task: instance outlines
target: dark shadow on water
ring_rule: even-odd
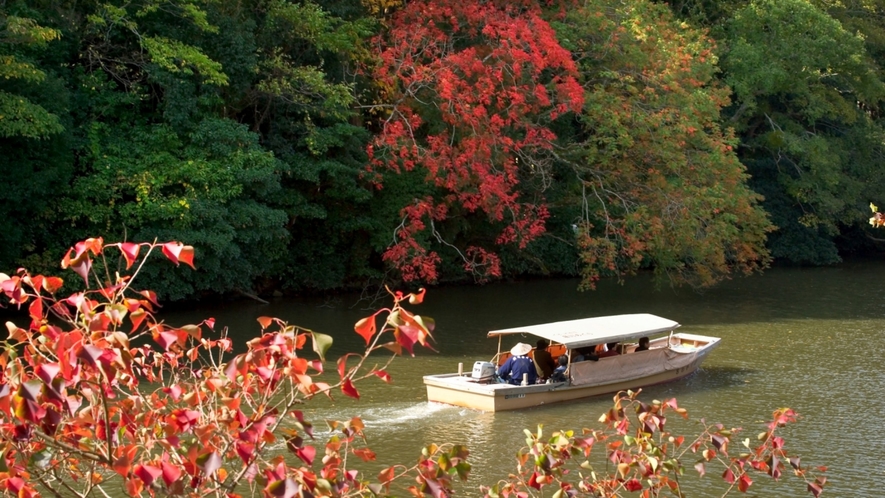
[[[447,354],[471,351],[488,330],[529,324],[624,313],[654,313],[680,322],[687,328],[700,332],[704,327],[814,319],[876,319],[885,315],[885,300],[870,298],[885,280],[885,260],[852,260],[836,266],[819,268],[773,268],[760,275],[738,277],[702,291],[684,287],[657,286],[648,273],[629,278],[620,284],[612,280],[601,281],[596,291],[579,292],[577,279],[543,279],[485,285],[430,288],[424,304],[410,308],[417,313],[435,318],[438,325],[440,351]],[[258,334],[257,316],[275,316],[292,323],[330,334],[351,335],[353,323],[371,312],[352,305],[359,301],[359,294],[341,294],[331,301],[325,297],[303,298],[276,298],[266,305],[254,301],[177,303],[161,309],[161,315],[169,324],[178,326],[214,317],[219,327],[229,326],[234,337],[251,338]],[[0,309],[0,316],[26,318],[26,309],[18,310],[11,308]],[[377,305],[390,305],[389,300],[382,300]]]
[[[439,351],[448,357],[474,352],[480,343],[481,351],[495,350],[495,345],[485,338],[487,331],[507,327],[622,313],[652,313],[678,321],[689,331],[701,333],[708,327],[805,320],[876,319],[885,315],[885,300],[870,297],[885,279],[885,261],[855,261],[832,267],[818,268],[774,268],[761,275],[735,278],[700,292],[689,288],[656,287],[649,274],[626,279],[623,284],[604,280],[595,291],[579,292],[577,279],[547,279],[474,286],[429,288],[424,304],[409,308],[416,313],[435,318],[437,325],[436,337]],[[168,315],[171,324],[195,323],[209,316],[215,317],[218,325],[230,325],[235,335],[258,333],[255,318],[262,315],[274,316],[314,330],[341,335],[346,340],[357,320],[371,313],[366,310],[352,307],[359,295],[342,295],[332,305],[326,298],[276,299],[265,305],[254,302],[222,303],[216,306],[204,302],[188,311],[177,311]],[[359,345],[359,337],[354,337],[354,347]],[[378,304],[389,305],[389,300]]]

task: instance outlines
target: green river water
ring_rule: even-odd
[[[783,432],[789,450],[801,456],[804,464],[827,465],[829,482],[825,497],[882,496],[885,476],[883,422],[885,411],[885,352],[882,345],[885,328],[885,298],[880,291],[885,280],[885,261],[863,261],[816,269],[774,268],[762,275],[736,279],[704,292],[666,287],[656,290],[649,279],[637,276],[622,284],[604,281],[597,291],[578,293],[576,280],[549,280],[429,289],[425,303],[412,310],[436,319],[437,352],[416,349],[416,357],[398,358],[390,369],[392,385],[371,379],[358,385],[362,398],[357,401],[339,394],[332,402],[319,400],[304,407],[308,418],[319,428],[325,419],[345,420],[359,414],[366,424],[370,446],[379,455],[377,465],[366,466],[368,473],[394,463],[413,463],[423,445],[433,442],[467,443],[471,451],[472,476],[458,491],[462,496],[477,496],[479,484],[491,484],[515,469],[514,453],[524,444],[523,430],[543,424],[546,430],[591,428],[612,401],[607,396],[514,412],[486,413],[427,402],[422,381],[423,374],[455,371],[460,361],[469,369],[475,360],[488,360],[496,352],[496,343],[485,337],[486,330],[607,314],[649,312],[683,323],[682,331],[722,337],[722,343],[691,378],[643,390],[643,400],[674,398],[691,414],[692,422],[672,422],[669,429],[691,435],[700,417],[746,430],[747,437],[754,438],[776,407],[792,407],[803,418]],[[258,333],[257,316],[270,315],[336,337],[329,358],[360,349],[364,344],[351,328],[357,319],[370,313],[355,296],[339,296],[333,299],[291,300],[282,298],[267,305],[251,302],[196,307],[187,311],[169,311],[165,318],[172,324],[185,324],[213,315],[219,325],[228,326],[235,341],[241,343]],[[749,496],[809,496],[800,480],[787,476],[778,483],[759,475]],[[698,479],[690,457],[683,483],[691,496],[720,496],[726,487],[717,474]]]

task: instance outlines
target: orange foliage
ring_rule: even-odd
[[[313,441],[313,427],[295,407],[321,393],[330,396],[336,390],[358,399],[357,381],[377,377],[388,383],[391,376],[381,369],[363,371],[363,363],[373,353],[392,344],[410,349],[416,344],[430,348],[433,319],[412,314],[402,306],[406,301],[420,302],[424,295],[392,292],[393,306],[375,313],[387,315],[383,328],[368,334],[365,352],[348,354],[355,362],[341,362],[337,377],[323,382],[323,358],[332,341],[329,336],[288,324],[273,317],[259,317],[261,335],[247,342],[245,352],[234,352],[226,330],[214,331],[214,319],[175,328],[155,319],[156,294],[132,289],[141,261],[158,248],[171,262],[193,265],[193,248],[179,243],[106,244],[100,237],[77,243],[65,256],[62,266],[78,273],[87,289],[57,298],[64,285],[60,278],[31,275],[24,269],[14,276],[0,274],[0,291],[10,305],[27,306],[30,324],[26,329],[7,322],[10,335],[0,356],[0,495],[38,496],[43,489],[55,495],[107,496],[108,485],[131,496],[236,496],[232,491],[246,485],[254,496],[327,496],[330,485],[340,497],[369,494],[371,484],[346,467],[347,453],[369,461],[375,454],[365,445],[360,418],[332,423],[333,436],[324,447]],[[451,489],[451,477],[433,472],[438,462],[463,461],[460,449],[449,446],[425,451],[419,467],[402,467],[395,477],[409,475],[437,489]],[[111,249],[119,250],[131,275],[118,275],[108,283],[110,272],[95,267]],[[281,435],[300,463],[284,461],[273,446]],[[325,453],[320,469],[313,468],[318,450]],[[311,343],[315,360],[304,348]]]

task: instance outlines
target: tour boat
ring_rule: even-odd
[[[489,331],[488,337],[498,337],[498,352],[490,362],[476,361],[471,372],[464,372],[462,363],[456,373],[423,376],[428,400],[490,412],[519,409],[593,396],[673,381],[694,373],[705,358],[720,342],[721,338],[674,332],[681,324],[671,320],[650,314],[625,314],[564,321]],[[512,354],[501,347],[504,338],[518,338],[533,335],[532,345],[539,337],[549,342],[548,350],[555,358],[567,353],[566,381],[516,385],[499,382],[493,372]],[[616,342],[619,355],[600,357],[597,361],[571,361],[576,350]],[[650,338],[648,350],[636,351],[638,338]],[[518,347],[530,347],[520,343]]]

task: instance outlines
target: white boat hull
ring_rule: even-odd
[[[570,382],[521,386],[498,383],[478,383],[467,375],[449,374],[423,376],[428,400],[490,412],[525,408],[594,396],[674,381],[695,372],[706,357],[719,343],[719,338],[679,333],[669,338],[665,337],[652,343],[652,350],[571,364]]]

